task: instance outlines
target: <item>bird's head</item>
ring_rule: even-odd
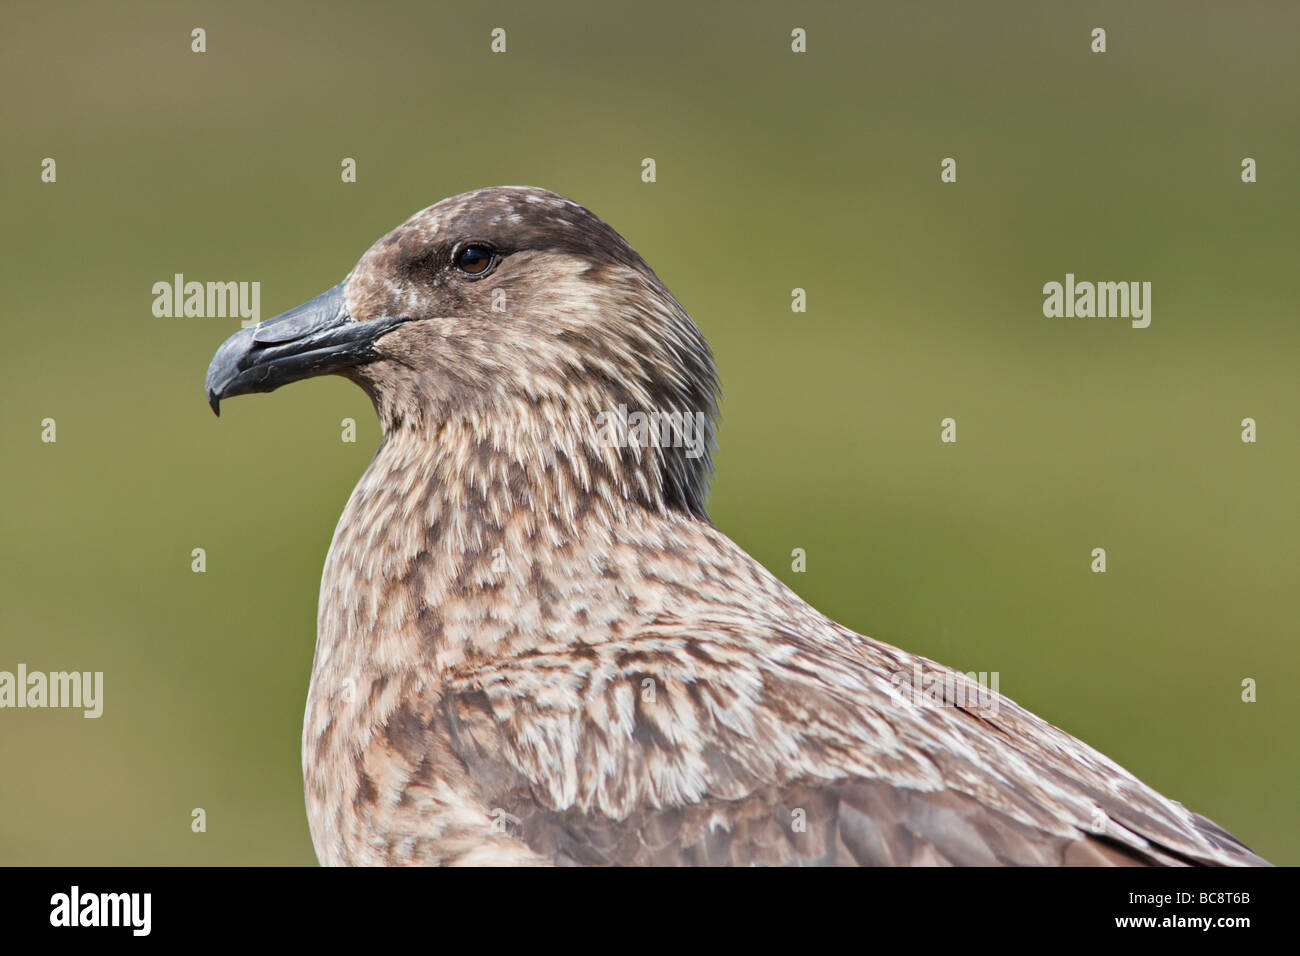
[[[619,234],[590,211],[554,193],[530,187],[492,187],[449,198],[414,215],[367,250],[345,281],[299,307],[235,334],[216,350],[205,383],[214,412],[222,399],[325,374],[340,374],[359,384],[372,399],[388,439],[398,433],[434,443],[455,439],[476,455],[491,453],[525,469],[562,469],[587,489],[702,515],[714,442],[718,381],[709,347],[697,327],[646,263]]]

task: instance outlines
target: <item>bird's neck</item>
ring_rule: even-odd
[[[317,657],[317,671],[331,659],[343,671],[421,661],[437,674],[469,662],[572,639],[601,596],[596,593],[630,530],[701,518],[675,510],[654,493],[654,480],[616,468],[619,462],[576,440],[548,442],[532,423],[518,423],[524,434],[484,433],[473,421],[451,420],[432,432],[408,426],[387,430],[382,445],[352,495],[336,530],[322,581]]]

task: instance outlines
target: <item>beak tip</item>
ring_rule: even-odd
[[[205,378],[205,390],[209,405],[219,418],[221,399],[255,392],[269,392],[281,385],[373,359],[369,344],[381,326],[375,323],[352,322],[343,295],[342,283],[304,304],[258,324],[236,331],[218,347],[210,362]]]

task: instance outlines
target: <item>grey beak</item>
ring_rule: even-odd
[[[284,384],[366,363],[378,357],[373,347],[375,339],[403,322],[401,318],[355,322],[348,312],[343,291],[344,284],[340,284],[294,309],[233,334],[217,349],[208,368],[205,383],[209,404],[219,416],[219,402],[226,397],[258,392],[269,392]]]

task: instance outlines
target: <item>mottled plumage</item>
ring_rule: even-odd
[[[718,384],[708,345],[690,318],[631,246],[588,210],[545,190],[503,186],[454,197],[420,212],[372,246],[343,284],[307,306],[232,337],[214,357],[207,383],[211,401],[324,372],[342,373],[367,390],[385,435],[338,523],[323,573],[316,649],[303,738],[306,801],[316,850],[325,864],[1256,864],[1264,862],[1217,826],[1150,789],[1110,760],[1008,700],[977,696],[965,676],[839,626],[808,605],[710,523],[705,512]],[[644,446],[611,444],[597,417],[622,406],[632,411],[702,413],[705,429],[698,456],[667,432],[651,432]],[[947,678],[939,700],[917,700],[899,690],[918,671]],[[477,276],[457,267],[469,245],[471,269],[489,252],[492,264]]]

